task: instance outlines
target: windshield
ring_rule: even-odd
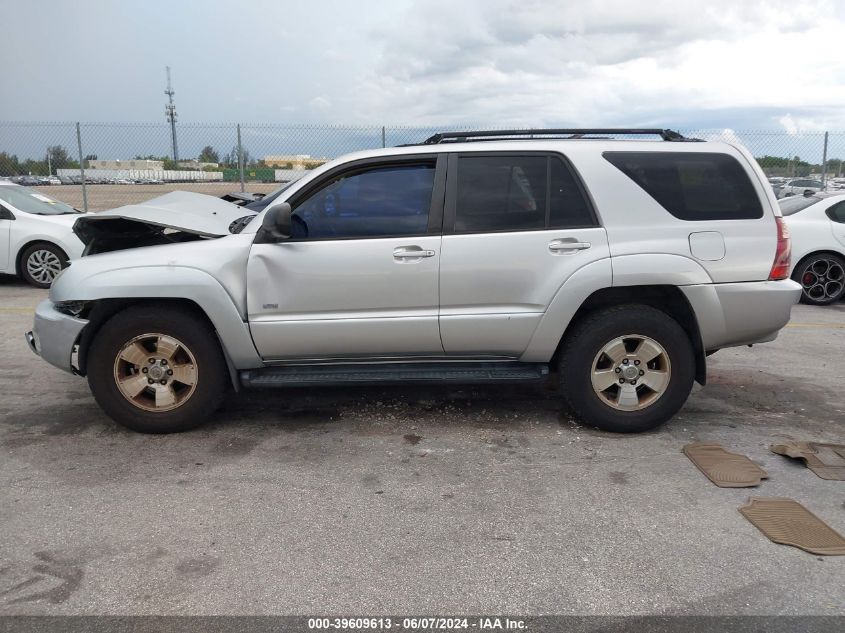
[[[792,197],[783,199],[779,201],[782,215],[787,216],[794,214],[813,205],[822,200],[822,198],[818,196],[803,196],[801,197]]]
[[[244,205],[244,208],[254,211],[257,213],[261,211],[277,198],[286,190],[292,186],[298,180],[293,180],[283,185],[279,188],[273,191],[262,198]]]
[[[0,200],[23,212],[40,215],[55,215],[81,213],[71,206],[31,189],[16,185],[0,186]]]

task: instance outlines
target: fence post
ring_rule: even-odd
[[[827,163],[828,141],[828,133],[827,130],[824,134],[823,156],[822,159],[822,177],[821,175],[822,188],[824,189],[826,185],[826,173]]]
[[[84,168],[84,161],[82,147],[80,123],[76,121],[76,131],[78,151],[78,156],[80,168],[80,172],[82,187],[83,203],[84,211],[88,213],[88,207],[87,192]]]
[[[240,191],[245,193],[245,179],[244,168],[243,151],[241,137],[241,127],[239,123],[237,125],[237,141],[238,163],[240,183]]]
[[[381,131],[381,136],[382,148],[386,148],[386,131],[385,126],[382,126]]]

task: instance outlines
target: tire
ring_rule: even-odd
[[[186,431],[202,425],[219,406],[227,390],[228,370],[217,338],[208,323],[191,311],[163,304],[153,304],[128,308],[111,317],[96,333],[88,353],[87,368],[88,383],[96,401],[109,416],[119,424],[138,432],[159,434]]]
[[[24,281],[38,288],[49,288],[56,276],[69,264],[67,255],[55,245],[45,242],[40,242],[31,245],[24,250],[20,259],[20,273]]]
[[[817,253],[804,258],[795,266],[791,278],[802,286],[802,293],[800,301],[805,304],[823,306],[832,304],[845,297],[845,259],[833,253]]]
[[[695,378],[695,361],[694,350],[687,334],[675,320],[659,310],[645,305],[624,305],[592,312],[576,324],[571,332],[567,333],[561,353],[559,370],[564,396],[573,412],[585,423],[606,431],[625,433],[640,432],[655,428],[672,418],[687,400]],[[647,347],[636,347],[647,341]],[[624,386],[619,384],[619,380],[625,380]]]

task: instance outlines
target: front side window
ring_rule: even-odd
[[[421,164],[382,166],[341,175],[297,205],[294,210],[292,221],[293,238],[326,239],[421,235],[427,232],[435,170],[435,162]]]
[[[592,212],[574,175],[567,165],[558,157],[543,155],[515,156],[511,155],[459,156],[457,163],[457,181],[455,197],[455,232],[483,232],[541,230],[548,228],[570,228],[596,225]]]
[[[670,213],[679,219],[693,221],[755,219],[762,217],[763,211],[759,198],[747,174],[736,159],[726,154],[683,152],[605,152],[604,157],[638,185]]]

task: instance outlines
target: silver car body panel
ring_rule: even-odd
[[[229,226],[235,220],[250,214],[241,207],[211,195],[182,191],[174,191],[138,204],[128,205],[78,218],[77,227],[90,223],[99,223],[117,219],[131,220],[175,230],[182,231],[204,236],[224,236],[229,234]]]
[[[337,240],[293,241],[274,244],[255,244],[251,250],[247,272],[247,298],[250,326],[257,348],[265,359],[282,359],[331,356],[335,357],[378,356],[395,354],[424,355],[443,354],[438,325],[438,274],[441,236]],[[434,252],[433,256],[416,259],[401,259],[394,256],[396,249],[411,248]]]
[[[246,324],[246,261],[252,240],[251,236],[233,235],[224,238],[173,245],[145,247],[86,257],[75,262],[57,278],[50,290],[50,301],[90,301],[115,298],[186,299],[193,301],[203,310],[217,331],[229,360],[239,369],[252,368],[262,365]]]
[[[561,287],[575,272],[596,261],[609,259],[609,251],[605,228],[593,228],[444,235],[440,266],[440,332],[446,354],[453,355],[489,353],[517,357],[523,354],[544,314]],[[611,285],[610,268],[598,268],[592,282],[597,288]],[[552,250],[567,243],[577,247],[570,250]]]
[[[57,311],[50,300],[44,300],[38,304],[35,311],[31,342],[31,346],[34,352],[41,356],[47,362],[67,372],[73,372],[72,363],[72,357],[74,348],[84,327],[88,324],[87,320],[77,318]]]
[[[774,340],[780,330],[789,322],[792,305],[796,304],[801,294],[801,285],[790,280],[682,286],[680,289],[687,298],[697,317],[704,351],[712,351],[725,347],[752,344]]]

